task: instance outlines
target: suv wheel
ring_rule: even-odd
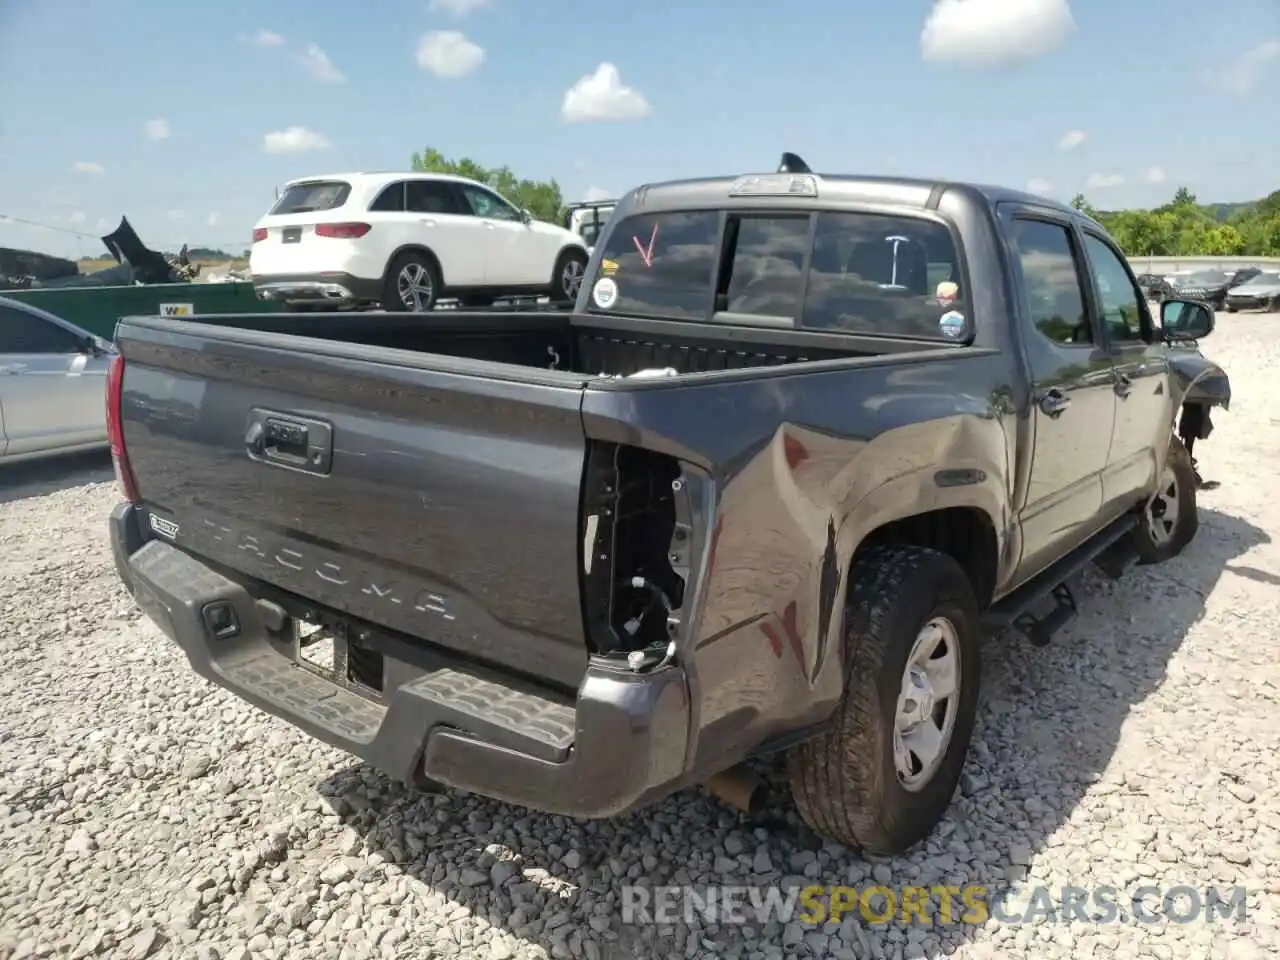
[[[550,297],[554,302],[571,303],[576,301],[579,293],[588,261],[584,251],[571,249],[562,253],[556,264]]]
[[[406,252],[395,258],[387,270],[382,304],[384,310],[399,312],[426,312],[433,308],[438,297],[441,285],[439,273],[432,261],[422,253]]]
[[[1197,482],[1195,467],[1183,443],[1175,437],[1171,439],[1170,446],[1157,490],[1143,506],[1140,521],[1134,533],[1134,542],[1140,564],[1150,564],[1163,562],[1178,556],[1194,537],[1198,529]]]
[[[891,855],[904,851],[927,836],[945,813],[958,783],[974,725],[980,674],[978,607],[968,578],[954,558],[935,550],[911,546],[869,548],[853,564],[844,614],[845,691],[831,729],[789,751],[788,765],[792,794],[804,822],[824,837],[874,854]]]

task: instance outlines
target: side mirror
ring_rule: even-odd
[[[533,221],[533,218],[531,214],[527,209],[523,207],[519,210],[521,222],[527,225]]]
[[[1215,312],[1209,304],[1199,301],[1175,299],[1166,299],[1161,305],[1161,325],[1166,338],[1174,340],[1195,340],[1202,339],[1212,333],[1215,325]]]

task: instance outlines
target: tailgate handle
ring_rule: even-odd
[[[330,472],[332,457],[332,427],[325,422],[256,409],[250,412],[249,422],[245,435],[245,445],[250,458],[261,462],[283,466],[311,473],[326,474]]]

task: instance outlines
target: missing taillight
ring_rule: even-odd
[[[364,237],[370,230],[372,225],[365,223],[349,222],[351,223],[322,223],[315,226],[316,236],[341,239],[354,239]]]
[[[117,352],[112,358],[108,370],[106,390],[106,420],[108,441],[117,480],[123,495],[130,503],[141,503],[141,498],[128,456],[123,429],[123,384],[125,368],[125,359],[122,353]]]
[[[665,648],[679,624],[684,597],[686,565],[682,554],[688,541],[688,525],[679,521],[676,497],[682,486],[679,462],[670,457],[629,446],[600,444],[592,446],[587,469],[583,553],[584,604],[589,638],[594,650],[604,653],[632,653]]]

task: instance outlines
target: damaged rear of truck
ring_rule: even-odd
[[[729,791],[744,759],[786,750],[799,810],[823,834],[873,850],[902,849],[928,832],[951,800],[974,720],[981,615],[1046,595],[1060,573],[1138,535],[1140,510],[1162,472],[1178,396],[1163,393],[1129,429],[1141,468],[1019,521],[1034,493],[1035,385],[1015,318],[1022,310],[991,198],[976,187],[775,175],[640,188],[621,202],[594,253],[578,304],[572,312],[290,315],[121,321],[108,401],[112,447],[124,499],[109,521],[117,568],[138,601],[206,678],[408,783],[441,784],[550,812],[593,818],[622,814],[698,782]],[[320,664],[307,659],[317,627],[333,653]]]

